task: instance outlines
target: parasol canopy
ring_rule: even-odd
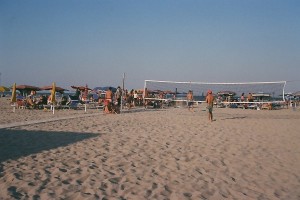
[[[71,86],[71,88],[80,90],[81,91],[85,91],[86,89],[89,90],[93,90],[89,88],[86,86]]]
[[[65,91],[67,91],[69,90],[56,86],[55,89],[57,92],[62,93]],[[42,90],[52,90],[53,86],[52,85],[50,86],[46,86],[39,88]]]
[[[112,92],[116,92],[117,90],[117,88],[110,86],[107,86],[103,87],[96,87],[92,90],[97,91],[107,91],[110,87],[112,91]]]
[[[299,91],[292,93],[293,97],[294,96],[300,97],[300,91]]]
[[[4,86],[0,86],[0,92],[5,92],[10,91],[10,88]]]
[[[38,91],[42,90],[38,87],[29,85],[17,85],[16,88],[16,90],[19,90],[21,94],[23,94],[24,96],[25,93],[28,94],[32,91]]]
[[[37,91],[41,90],[39,87],[27,85],[17,85],[16,88],[16,90],[32,90]]]

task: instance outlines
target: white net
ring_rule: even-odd
[[[267,96],[267,100],[271,102],[284,100],[284,89],[287,81],[269,82],[258,82],[236,83],[214,83],[192,82],[181,82],[165,81],[149,80],[145,80],[145,88],[149,92],[148,99],[158,99],[156,98],[165,99],[172,98],[176,101],[177,100],[184,100],[189,90],[193,91],[194,100],[199,102],[204,101],[206,94],[208,90],[212,90],[214,95],[217,96],[224,95],[228,94],[230,96],[237,102],[241,101],[240,97],[243,93],[246,98],[249,93],[252,93],[256,101],[264,100]],[[164,92],[164,95],[158,96],[158,95]]]

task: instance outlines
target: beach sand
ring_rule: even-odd
[[[82,110],[59,110],[53,115],[50,111],[34,110],[17,110],[14,114],[6,99],[1,97],[0,140],[0,199],[146,199],[271,199],[282,199],[295,200],[300,198],[300,108],[295,111],[290,109],[274,110],[251,110],[220,108],[214,108],[214,117],[216,121],[209,123],[204,104],[191,113],[186,108],[153,109],[137,109],[117,115],[104,115],[100,110],[90,110],[86,113]],[[26,121],[28,125],[22,125]]]

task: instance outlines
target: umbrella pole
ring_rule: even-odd
[[[16,104],[14,102],[13,107],[13,113],[15,113]]]
[[[85,112],[87,112],[87,106],[85,102]]]
[[[52,109],[53,111],[53,116],[55,112],[55,107],[53,103]]]

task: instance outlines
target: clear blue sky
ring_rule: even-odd
[[[284,80],[293,81],[288,86],[288,90],[300,90],[300,0],[294,0],[144,0],[30,0],[26,1],[18,0],[0,0],[0,69],[2,85],[12,85],[13,82],[38,86],[50,85],[54,80],[57,85],[70,89],[70,85],[83,85],[87,84],[91,87],[112,85],[113,86],[121,85],[123,73],[126,73],[126,89],[142,88],[146,79],[180,81],[215,82],[279,81]]]

